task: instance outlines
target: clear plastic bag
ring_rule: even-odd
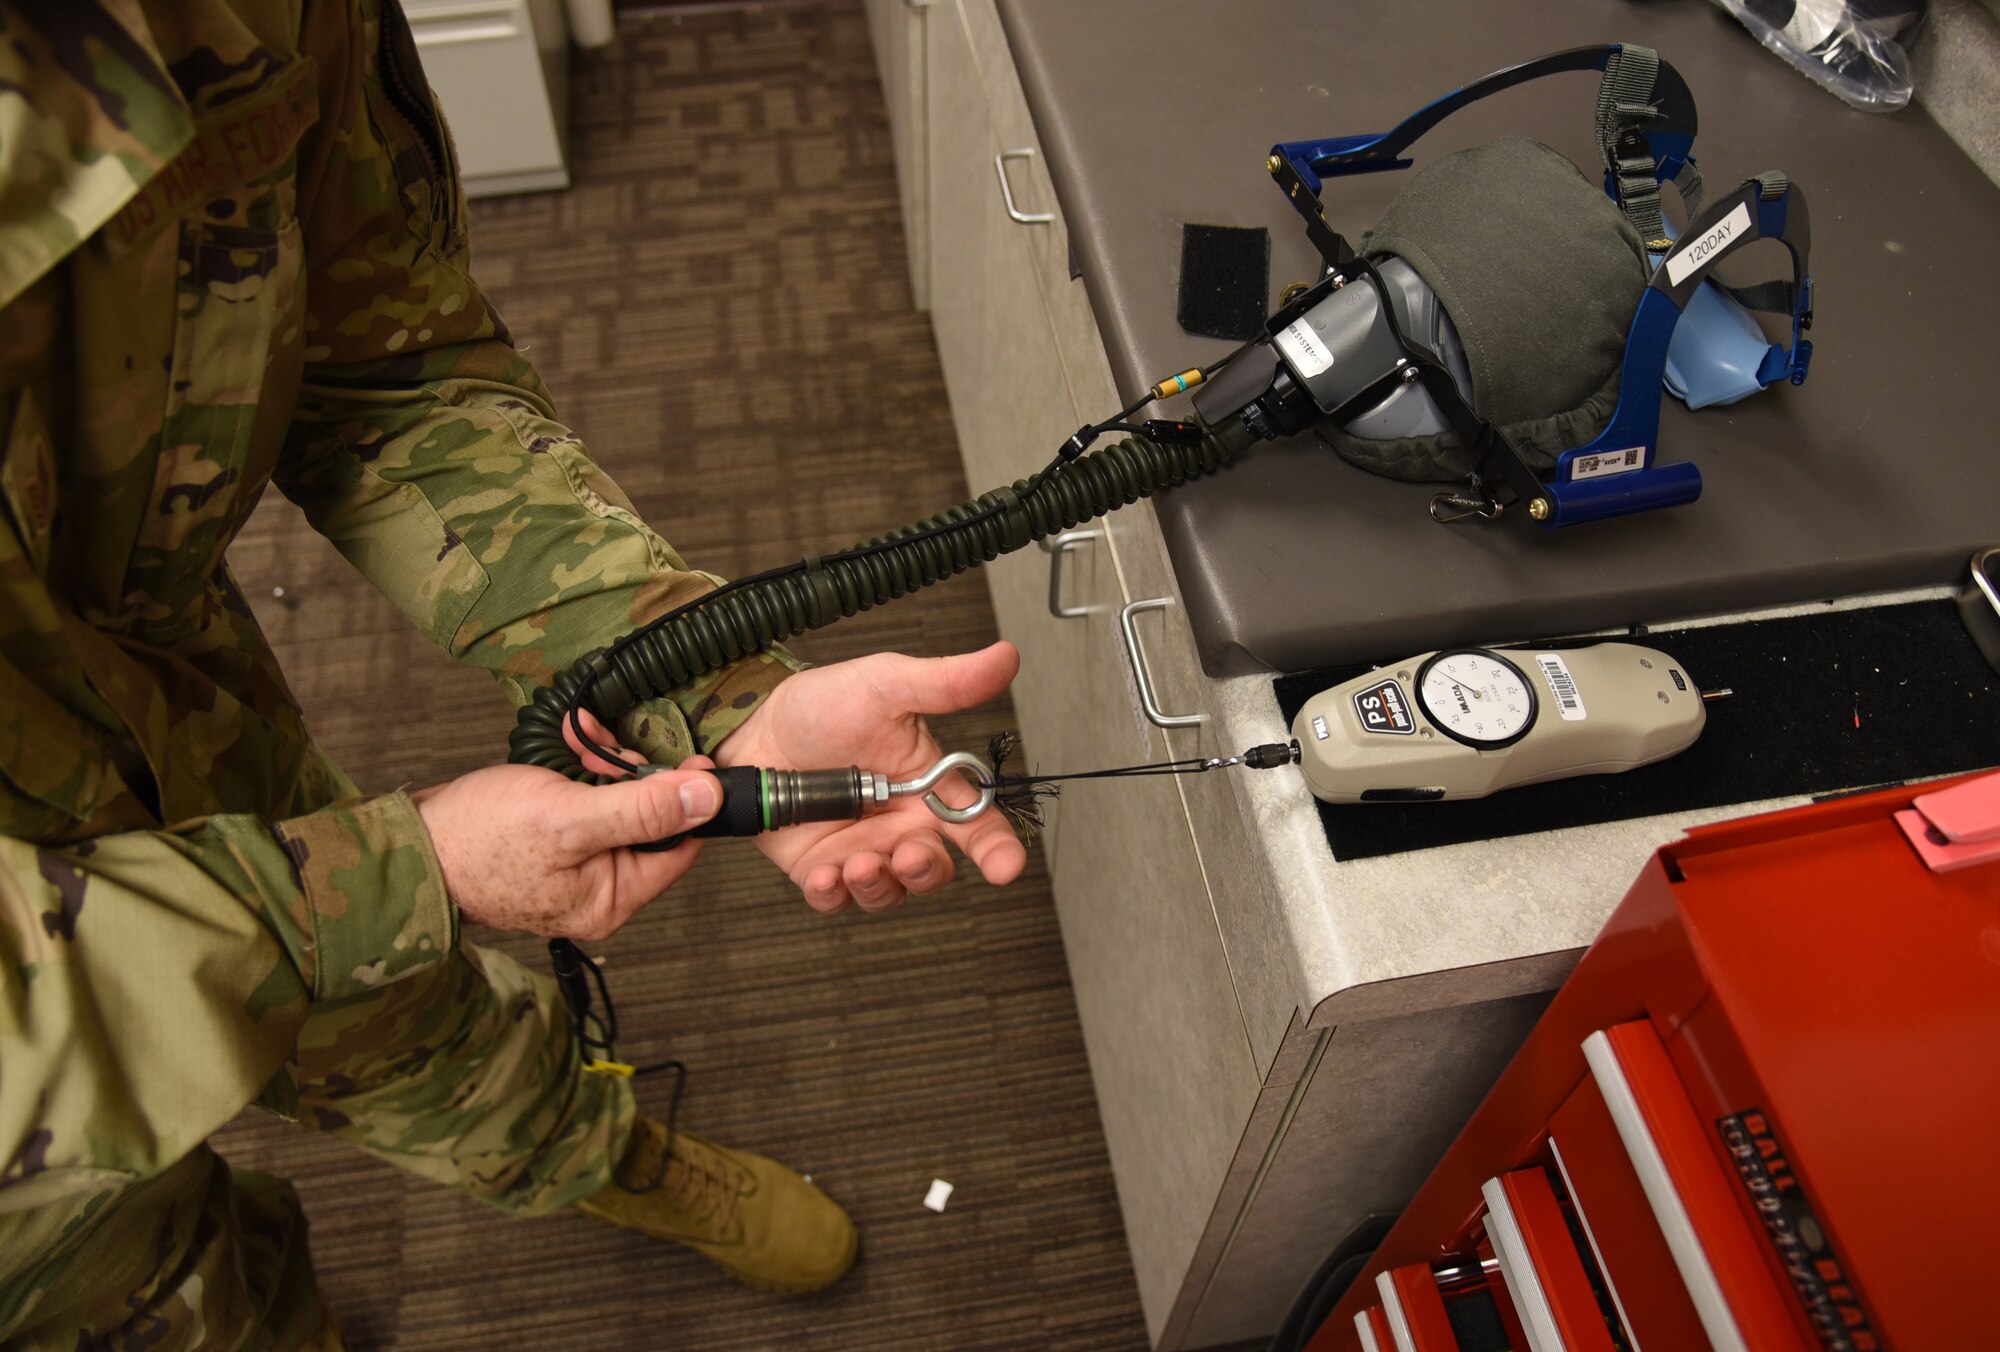
[[[1926,13],[1928,0],[1717,0],[1766,46],[1848,104],[1864,111],[1893,111],[1907,105],[1913,90],[1911,64],[1901,40],[1914,31]]]

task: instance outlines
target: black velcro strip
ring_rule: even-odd
[[[1336,859],[1356,859],[1575,826],[1796,795],[1823,795],[2000,765],[2000,685],[1947,599],[1633,636],[1629,641],[1666,652],[1699,688],[1731,687],[1734,696],[1710,704],[1705,731],[1692,747],[1668,760],[1620,774],[1586,776],[1504,791],[1487,798],[1437,803],[1317,805]],[[1351,667],[1275,679],[1276,695],[1288,724],[1309,697],[1368,669]]]
[[[1261,336],[1268,313],[1270,240],[1266,229],[1189,224],[1183,226],[1177,319],[1187,332],[1242,342]]]

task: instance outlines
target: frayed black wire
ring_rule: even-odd
[[[1082,772],[1047,775],[1033,774],[1011,775],[1004,772],[1005,763],[1019,749],[1019,735],[1010,731],[995,736],[989,744],[989,759],[992,769],[991,785],[997,790],[994,805],[1006,815],[1026,844],[1032,844],[1046,826],[1043,804],[1060,798],[1062,781],[1202,773],[1217,767],[1215,762],[1201,757]]]
[[[1002,773],[1006,763],[1018,749],[1020,740],[1017,733],[1007,731],[994,736],[989,743],[989,762],[997,791],[993,805],[1004,814],[1024,844],[1032,846],[1046,827],[1043,803],[1060,798],[1060,786],[1029,776],[1024,777],[1008,776]]]

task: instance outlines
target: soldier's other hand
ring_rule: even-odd
[[[669,852],[638,852],[628,847],[684,832],[714,817],[722,797],[709,760],[695,756],[676,769],[604,786],[587,786],[540,767],[506,765],[485,768],[412,795],[428,829],[449,896],[467,918],[501,929],[587,940],[605,939],[688,871],[703,845],[692,838]]]
[[[1019,653],[1003,641],[978,652],[932,659],[885,653],[808,670],[785,679],[737,730],[715,748],[719,764],[801,769],[834,768],[853,765],[906,781],[929,769],[942,755],[922,716],[971,709],[1004,693],[1019,668]],[[830,914],[853,902],[868,910],[888,909],[910,893],[929,894],[951,882],[955,870],[947,839],[975,864],[989,884],[1008,884],[1026,865],[1026,851],[1003,814],[993,810],[958,826],[940,820],[915,796],[897,798],[858,822],[807,824],[758,836],[758,847],[792,878],[810,906]],[[956,774],[937,785],[939,796],[952,806],[966,806],[976,799],[976,790]]]

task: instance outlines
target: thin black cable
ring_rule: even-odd
[[[1139,777],[1153,775],[1175,775],[1201,773],[1222,767],[1226,762],[1208,758],[1187,758],[1179,760],[1064,774],[993,775],[987,782],[996,788],[1027,787],[1070,781],[1118,777]]]
[[[678,1111],[686,1083],[687,1067],[677,1058],[633,1070],[635,1077],[664,1070],[675,1071],[675,1079],[662,1124],[665,1136],[660,1162],[650,1179],[642,1185],[632,1184],[622,1177],[614,1165],[612,1176],[614,1183],[627,1193],[644,1194],[658,1190],[664,1182],[672,1157]]]
[[[1224,758],[1188,758],[1083,772],[1013,775],[1005,773],[1004,766],[1020,745],[1017,734],[1004,731],[989,742],[989,770],[980,783],[995,792],[994,806],[1009,819],[1028,844],[1045,825],[1042,803],[1060,798],[1062,784],[1068,781],[1131,777],[1197,774],[1225,768],[1264,770],[1298,762],[1298,742],[1264,744],[1250,748],[1239,756]]]
[[[624,1191],[638,1194],[657,1190],[664,1180],[676,1133],[678,1112],[687,1077],[687,1066],[677,1058],[641,1066],[628,1066],[616,1061],[618,1030],[617,1012],[601,969],[579,946],[565,937],[549,940],[550,961],[578,1044],[587,1057],[586,1070],[600,1064],[620,1067],[610,1073],[628,1073],[634,1079],[666,1071],[676,1074],[662,1125],[666,1138],[660,1164],[653,1177],[643,1185],[636,1185],[619,1176],[615,1163],[611,1179]]]

